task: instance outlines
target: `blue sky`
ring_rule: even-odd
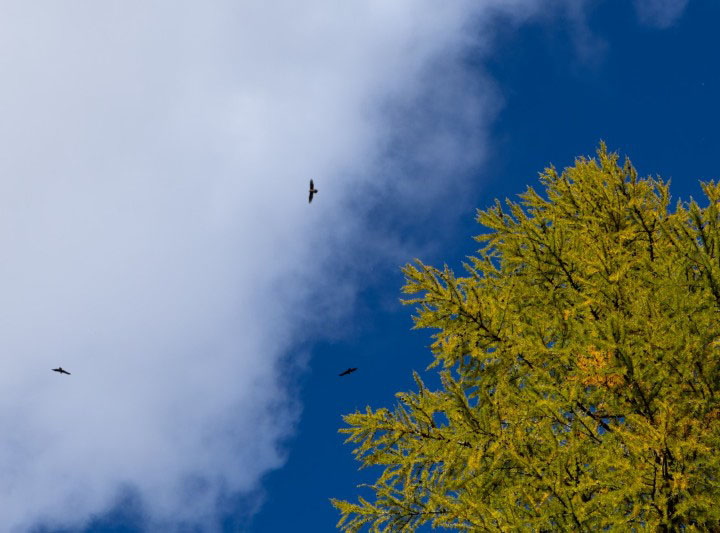
[[[580,55],[573,43],[572,28],[557,19],[501,32],[494,55],[477,62],[492,75],[505,104],[490,128],[490,157],[473,177],[472,207],[455,210],[453,228],[438,232],[431,224],[412,228],[420,235],[439,244],[437,250],[420,259],[440,267],[445,261],[458,272],[465,257],[477,251],[472,236],[483,232],[474,220],[474,208],[487,209],[496,198],[516,200],[529,184],[540,191],[537,173],[551,163],[560,168],[570,165],[577,155],[592,155],[601,138],[613,149],[629,156],[641,174],[671,178],[672,206],[680,199],[688,202],[690,195],[703,206],[707,205],[697,180],[720,179],[716,155],[720,146],[720,102],[720,64],[712,52],[720,49],[720,40],[711,23],[720,13],[720,5],[709,2],[691,2],[681,19],[665,30],[639,24],[631,5],[617,2],[598,2],[588,11],[587,30],[599,49],[591,58]],[[400,298],[401,274],[391,272],[364,295],[363,330],[340,343],[322,343],[313,350],[314,360],[301,392],[305,408],[297,436],[289,442],[289,460],[284,468],[267,475],[267,502],[246,530],[255,532],[332,530],[339,514],[327,504],[327,496],[352,500],[363,493],[353,485],[373,482],[380,470],[357,471],[358,464],[351,458],[352,445],[341,445],[344,437],[334,434],[340,415],[369,405],[374,408],[393,405],[395,391],[415,389],[411,374],[416,369],[427,382],[432,382],[433,371],[423,372],[431,360],[429,330],[410,331],[412,307],[399,307],[385,311],[381,303],[389,294]],[[334,369],[352,364],[361,367],[352,380],[331,382]],[[340,352],[343,364],[332,361]],[[477,63],[471,55],[466,59],[471,66]]]
[[[549,164],[564,168],[578,155],[592,155],[600,140],[631,159],[641,174],[671,178],[672,199],[704,201],[698,180],[720,179],[715,156],[719,147],[720,37],[714,29],[720,6],[712,0],[630,2],[535,0],[435,3],[425,0],[336,4],[322,0],[299,3],[279,1],[253,5],[219,1],[203,5],[133,2],[121,4],[49,3],[42,8],[9,2],[0,7],[0,111],[0,244],[3,248],[0,346],[8,367],[2,378],[0,457],[0,521],[14,531],[60,532],[147,531],[333,531],[338,517],[328,498],[354,499],[379,473],[359,467],[339,433],[342,413],[394,404],[394,393],[413,388],[413,369],[431,384],[430,331],[410,331],[412,308],[400,306],[401,265],[415,258],[460,270],[461,261],[475,250],[475,210],[539,185],[536,174]],[[313,176],[320,193],[308,207],[305,186]],[[61,363],[73,376],[57,376],[48,371]],[[352,376],[336,377],[348,365],[360,367]]]

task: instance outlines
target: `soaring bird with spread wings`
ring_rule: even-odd
[[[313,180],[311,178],[310,182],[309,195],[309,203],[311,203],[313,199],[314,194],[318,193],[318,191],[314,186]]]
[[[339,374],[339,376],[344,376],[354,372],[358,369],[357,368],[353,368],[351,367]]]
[[[52,370],[61,374],[72,375],[61,367],[59,367],[57,368]]]

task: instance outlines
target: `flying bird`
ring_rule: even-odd
[[[68,372],[61,367],[59,367],[55,369],[51,369],[54,371],[63,374],[71,375],[72,374]]]
[[[357,368],[353,368],[351,367],[339,374],[339,376],[344,376],[354,372],[358,369]]]
[[[314,184],[312,179],[310,180],[309,199],[309,203],[311,203],[313,199],[314,194],[318,193],[318,190],[314,188]]]

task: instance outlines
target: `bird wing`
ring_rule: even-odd
[[[314,183],[312,179],[310,181],[310,189],[313,190],[314,188]]]
[[[313,198],[313,193],[312,189],[309,193],[309,203],[311,203]]]

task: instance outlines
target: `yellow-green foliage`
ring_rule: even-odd
[[[720,185],[702,183],[710,205],[702,210],[693,200],[686,211],[679,201],[674,214],[668,214],[669,182],[640,179],[628,160],[621,166],[602,144],[595,159],[579,159],[560,175],[550,167],[541,176],[548,202],[530,188],[521,197],[526,210],[506,199],[510,212],[503,211],[500,202],[477,217],[492,232],[475,238],[486,245],[466,266],[468,277],[457,277],[446,267],[441,271],[418,262],[403,268],[407,281],[403,291],[419,297],[405,302],[419,305],[415,328],[435,328],[432,366],[441,365],[442,390],[428,391],[416,374],[418,392],[398,394],[398,407],[346,415],[347,433],[363,466],[381,465],[384,471],[372,488],[376,501],[332,501],[342,514],[338,527],[344,530],[409,531],[424,523],[467,531],[547,531],[720,530],[720,234],[718,206]]]

